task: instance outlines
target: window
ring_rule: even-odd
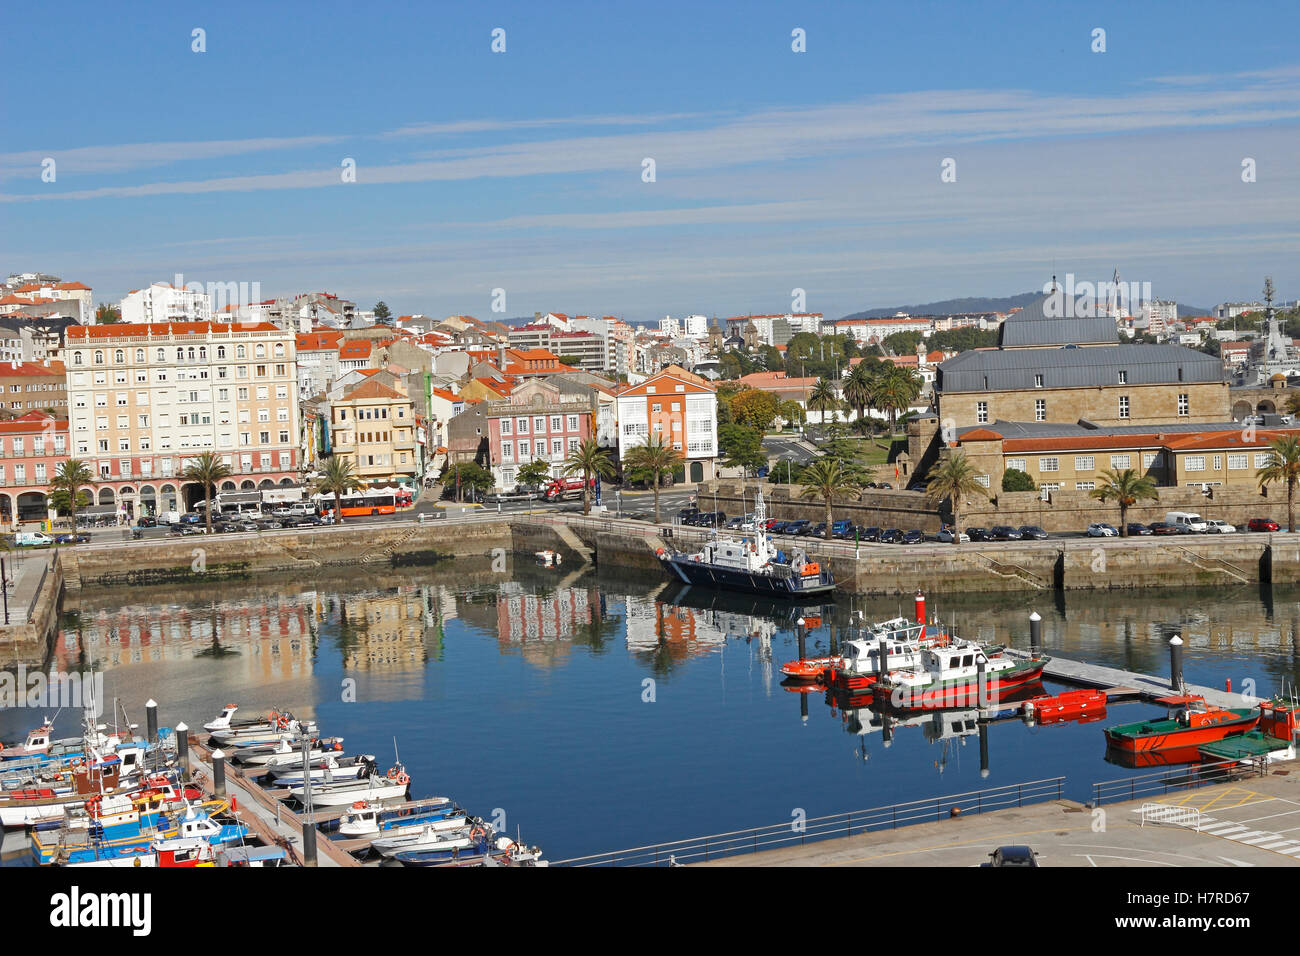
[[[1118,384],[1123,385],[1128,384],[1127,370],[1119,370],[1118,373]]]
[[[976,411],[977,423],[987,423],[989,419],[988,412],[988,402],[981,401],[976,403]]]
[[[1095,470],[1095,460],[1094,456],[1076,456],[1074,466],[1076,472],[1083,471],[1091,471]]]
[[[114,364],[125,364],[125,352],[121,348],[114,351]]]
[[[562,439],[552,439],[551,446],[552,456],[559,457],[564,454],[564,444]]]
[[[552,416],[550,419],[550,428],[551,432],[559,432],[563,430],[562,425],[562,416]]]
[[[981,485],[986,489],[990,487],[990,478],[987,474],[975,476],[975,481]]]
[[[662,412],[662,407],[661,403],[652,403],[652,412],[657,413]]]
[[[1080,481],[1075,483],[1075,491],[1091,491],[1095,489],[1095,481]]]
[[[538,416],[533,418],[533,428],[534,434],[544,434],[546,429],[546,421],[545,417]]]
[[[1131,456],[1127,454],[1121,455],[1112,455],[1110,458],[1110,468],[1122,470],[1131,468]]]
[[[1040,457],[1038,461],[1038,468],[1040,472],[1055,472],[1059,471],[1059,458],[1055,457]]]
[[[513,419],[502,419],[500,422],[500,428],[502,436],[509,436],[513,434]]]
[[[1050,495],[1054,492],[1060,490],[1061,486],[1059,483],[1041,483],[1039,486],[1041,500],[1046,501],[1050,500]]]
[[[1189,456],[1185,458],[1185,469],[1189,472],[1197,472],[1205,470],[1206,460],[1204,456]]]
[[[1034,375],[1034,386],[1037,388],[1042,388],[1044,383],[1044,376],[1040,373]]]
[[[502,457],[503,461],[513,461],[513,443],[507,442],[502,445]]]
[[[96,350],[94,353],[94,365],[104,365],[104,352],[100,350]]]
[[[80,366],[83,365],[83,358],[82,353],[79,351],[74,353],[74,360],[73,364],[76,366]]]
[[[1143,468],[1159,467],[1162,466],[1162,452],[1156,452],[1154,453],[1145,453],[1143,456]]]
[[[1248,454],[1229,454],[1227,457],[1227,465],[1229,470],[1242,470],[1248,468]]]
[[[579,431],[579,416],[575,415],[569,415],[567,418],[567,430],[573,432]]]
[[[1271,457],[1271,453],[1265,452],[1267,453],[1256,453],[1254,456],[1254,467],[1257,469],[1263,468],[1267,466]]]
[[[1035,399],[1035,421],[1046,421],[1046,401],[1043,399]]]
[[[1119,410],[1118,417],[1122,419],[1128,419],[1130,416],[1130,409],[1129,396],[1119,396]]]
[[[1222,470],[1222,455],[1216,455],[1212,457],[1212,470]]]
[[[1181,418],[1189,415],[1189,395],[1186,393],[1180,393],[1178,396],[1178,414]]]
[[[1006,468],[1023,471],[1027,471],[1027,461],[1023,458],[1010,458],[1006,460]]]

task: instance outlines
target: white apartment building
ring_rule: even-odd
[[[141,324],[175,322],[209,322],[213,318],[211,301],[206,292],[178,289],[167,283],[154,283],[143,289],[131,291],[119,304],[123,323]]]
[[[193,455],[205,451],[217,453],[233,473],[217,490],[234,491],[298,483],[300,423],[294,335],[267,324],[249,326],[195,323],[97,325],[69,327],[65,350],[71,453],[87,462],[100,478],[95,490],[98,505],[121,503],[129,514],[188,508],[202,495],[202,489],[179,479]]]

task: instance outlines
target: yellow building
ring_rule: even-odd
[[[330,408],[333,453],[351,461],[356,475],[364,481],[386,481],[413,482],[417,471],[418,455],[414,406],[400,381],[395,389],[374,381],[365,381],[344,392],[342,398],[332,402]]]

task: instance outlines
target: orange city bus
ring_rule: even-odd
[[[340,499],[341,512],[344,517],[366,516],[395,513],[396,507],[396,500],[394,494],[389,493],[378,495],[345,495]],[[327,509],[332,505],[327,501],[323,504]]]

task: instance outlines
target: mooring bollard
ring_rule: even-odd
[[[157,742],[158,720],[157,710],[158,706],[157,702],[151,699],[146,702],[146,716],[147,738],[150,744]]]
[[[175,730],[177,741],[177,765],[181,772],[183,780],[189,780],[189,759],[188,726],[183,722],[178,724]]]
[[[1183,643],[1179,636],[1175,635],[1170,641],[1171,688],[1176,692],[1181,689],[1183,680]]]
[[[225,770],[225,754],[219,749],[211,753],[213,773],[213,794],[217,797],[224,797],[226,793]]]
[[[1040,615],[1036,611],[1030,614],[1030,636],[1031,652],[1036,658],[1041,653],[1042,641],[1042,620]]]

